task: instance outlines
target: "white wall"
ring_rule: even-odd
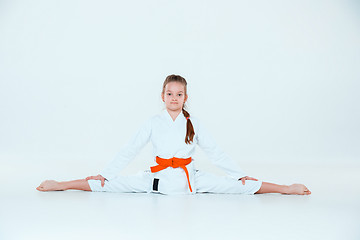
[[[146,118],[160,111],[163,107],[160,97],[162,83],[167,75],[175,73],[184,76],[188,80],[189,111],[200,118],[212,132],[221,147],[240,164],[310,163],[323,164],[337,163],[360,164],[360,96],[360,5],[357,1],[146,1],[0,1],[0,154],[2,169],[13,170],[21,168],[25,173],[32,166],[51,175],[54,168],[85,175],[97,173],[117,152]],[[151,148],[150,143],[126,171],[140,170],[148,166]],[[198,149],[199,159],[204,159],[206,169],[206,156]]]

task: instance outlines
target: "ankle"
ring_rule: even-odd
[[[282,194],[289,194],[290,192],[290,186],[288,185],[284,185],[282,186],[283,188]]]
[[[61,190],[68,190],[69,189],[67,183],[65,182],[58,182],[58,189]]]

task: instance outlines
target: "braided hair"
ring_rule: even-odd
[[[190,114],[185,109],[186,107],[184,102],[184,104],[182,108],[182,112],[184,116],[187,120],[187,126],[186,130],[185,143],[187,144],[191,144],[192,141],[193,143],[193,139],[195,134],[193,126],[190,119]],[[163,87],[162,94],[164,94],[166,85],[170,82],[178,82],[184,85],[185,91],[185,95],[187,95],[187,83],[185,79],[179,75],[175,75],[173,74],[168,76],[167,76],[163,84]]]

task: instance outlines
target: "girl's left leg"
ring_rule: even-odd
[[[197,193],[209,193],[232,194],[253,194],[259,191],[262,185],[262,181],[258,181],[248,180],[245,181],[245,185],[242,184],[242,181],[228,177],[222,176],[218,176],[211,173],[206,172],[199,170],[195,170],[195,178],[193,190],[195,188]]]
[[[310,190],[303,184],[281,185],[267,182],[251,180],[246,180],[243,186],[242,182],[235,179],[231,179],[227,177],[216,176],[212,174],[197,170],[196,169],[195,174],[196,192],[203,193],[207,192],[210,193],[228,193],[232,194],[236,193],[245,194],[250,194],[273,193],[290,194],[307,195],[311,194]]]
[[[272,183],[266,182],[262,182],[262,184],[260,188],[255,194],[268,193],[273,193],[290,194],[307,195],[311,194],[311,192],[305,185],[301,184],[284,185],[280,185]]]
[[[39,191],[60,191],[72,189],[76,190],[91,191],[91,189],[89,185],[87,180],[83,179],[78,179],[80,180],[67,181],[59,182],[52,180],[47,180],[42,182],[36,189]]]

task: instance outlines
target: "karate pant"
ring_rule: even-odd
[[[230,194],[254,194],[259,190],[263,181],[247,180],[245,182],[244,186],[241,181],[224,176],[218,176],[198,170],[195,170],[195,189],[195,193],[207,193]],[[92,192],[110,192],[131,193],[137,192],[142,193],[159,192],[153,190],[153,182],[154,178],[152,173],[149,171],[145,171],[131,176],[119,176],[106,182],[103,188],[100,180],[87,180]],[[159,190],[161,194],[161,189],[159,189]]]

